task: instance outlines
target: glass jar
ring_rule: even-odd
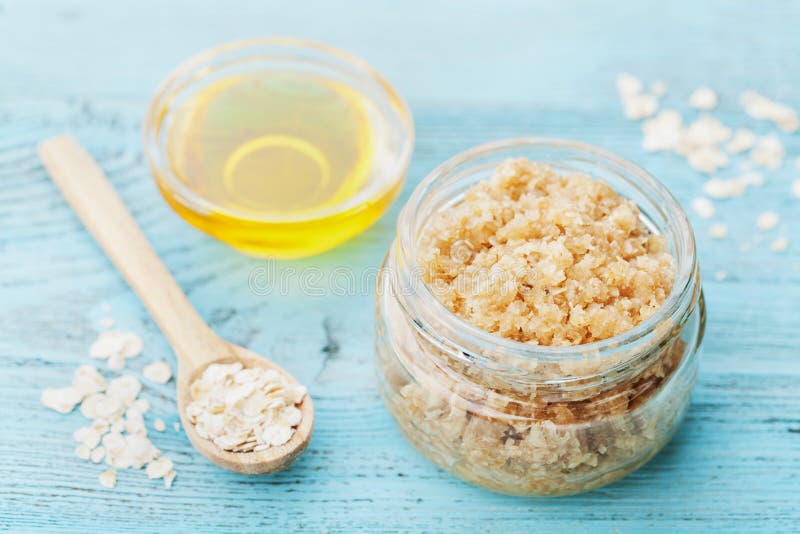
[[[376,344],[382,397],[407,438],[428,458],[465,481],[502,493],[527,496],[571,495],[607,484],[642,466],[667,443],[684,418],[696,378],[697,354],[704,332],[705,314],[693,232],[681,206],[661,183],[637,166],[603,150],[585,144],[560,140],[529,138],[490,143],[462,153],[436,168],[416,189],[398,218],[397,234],[379,273],[376,297]],[[635,202],[648,229],[665,237],[676,264],[676,279],[670,294],[653,315],[625,333],[601,341],[569,347],[536,346],[495,336],[470,325],[443,306],[425,284],[416,259],[419,236],[433,213],[459,199],[467,188],[489,177],[497,164],[514,156],[548,164],[558,172],[580,172],[609,183],[618,193]]]

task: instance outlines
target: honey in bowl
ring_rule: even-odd
[[[249,254],[279,258],[307,256],[327,250],[369,227],[388,207],[402,185],[413,140],[413,128],[405,104],[379,76],[357,60],[318,45],[288,40],[265,39],[228,45],[200,56],[176,72],[154,99],[144,137],[157,184],[170,205],[191,224]]]

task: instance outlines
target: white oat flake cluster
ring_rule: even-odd
[[[797,131],[800,126],[800,121],[796,112],[790,107],[772,100],[754,91],[747,91],[741,95],[739,100],[740,104],[749,116],[756,119],[764,119],[772,121],[785,132],[790,133]]]
[[[99,359],[104,359],[108,361],[108,368],[115,370],[120,370],[124,368],[126,359],[135,357],[142,353],[143,343],[140,337],[134,333],[122,331],[109,330],[101,333],[90,348],[89,354],[92,358]]]
[[[722,200],[743,197],[750,187],[761,187],[765,182],[764,174],[752,171],[755,166],[771,171],[781,168],[786,154],[783,143],[776,132],[760,135],[747,128],[739,128],[734,132],[709,114],[718,105],[717,93],[708,87],[699,87],[689,97],[689,106],[702,112],[693,122],[686,124],[678,110],[664,109],[655,114],[655,107],[650,114],[654,116],[642,122],[643,148],[649,152],[667,151],[682,155],[693,169],[711,175],[702,186],[704,197],[697,197],[691,203],[692,210],[700,217],[710,219],[717,213],[711,199]],[[738,102],[750,118],[768,120],[788,134],[800,130],[800,120],[796,111],[788,106],[774,101],[754,91],[745,91]],[[620,99],[625,107],[625,116],[630,119],[643,119],[649,114],[630,112],[645,87],[637,77],[623,73],[617,77],[616,84]],[[720,177],[716,174],[729,165],[730,157],[742,154],[748,159],[739,159],[740,175],[731,177]],[[709,229],[709,238],[722,239],[727,236],[727,225],[715,222]],[[773,252],[784,252],[789,246],[788,238],[780,238],[769,246]],[[777,219],[762,217],[757,225],[761,231],[777,226]],[[793,196],[800,198],[800,177],[791,182],[790,189]],[[655,91],[655,83],[651,88],[654,98],[666,95],[666,86],[659,82],[659,90]],[[800,172],[800,157],[795,164]]]
[[[281,373],[274,370],[258,367],[245,368],[240,362],[228,364],[212,364],[190,386],[191,401],[186,410],[186,414],[200,436],[210,440],[223,449],[235,452],[246,452],[259,451],[286,443],[293,435],[302,418],[301,410],[297,407],[306,395],[306,387],[289,382]]]
[[[146,467],[148,478],[163,478],[165,487],[169,488],[175,476],[172,464],[148,438],[143,415],[151,408],[147,400],[137,398],[143,386],[136,377],[127,374],[107,381],[93,365],[81,365],[74,372],[71,386],[63,388],[48,388],[41,393],[41,401],[44,406],[63,414],[69,414],[80,403],[80,413],[92,423],[76,430],[72,435],[77,444],[75,452],[79,458],[97,464],[103,461],[112,468],[99,475],[100,484],[107,488],[115,488],[118,469],[140,469]],[[89,353],[94,357],[110,358],[115,355],[124,358],[136,356],[142,351],[141,340],[135,334],[117,333],[110,337],[104,331]]]
[[[635,120],[646,118],[654,115],[658,108],[658,97],[654,94],[647,94],[642,92],[643,86],[639,79],[629,74],[622,74],[617,77],[617,88],[619,96],[623,104],[625,116],[630,119]],[[656,93],[664,94],[667,88],[662,84],[655,87]]]

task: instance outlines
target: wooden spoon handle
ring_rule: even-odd
[[[73,137],[64,135],[43,141],[38,150],[45,167],[65,198],[128,283],[138,295],[172,346],[182,365],[195,368],[230,353],[230,347],[211,330],[198,314],[152,248],[128,210],[99,166]]]

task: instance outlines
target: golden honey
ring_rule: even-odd
[[[411,128],[404,105],[392,92],[377,100],[374,86],[349,82],[343,76],[309,69],[240,69],[225,75],[208,69],[193,72],[194,79],[173,82],[179,87],[172,93],[169,86],[156,98],[150,112],[163,165],[158,165],[158,157],[150,157],[157,184],[168,203],[189,223],[247,253],[267,257],[286,258],[307,256],[327,250],[366,229],[384,212],[400,190],[407,165],[412,133],[398,130],[398,125]],[[264,42],[260,46],[284,47],[294,44]],[[377,89],[386,90],[385,82],[378,79]]]

